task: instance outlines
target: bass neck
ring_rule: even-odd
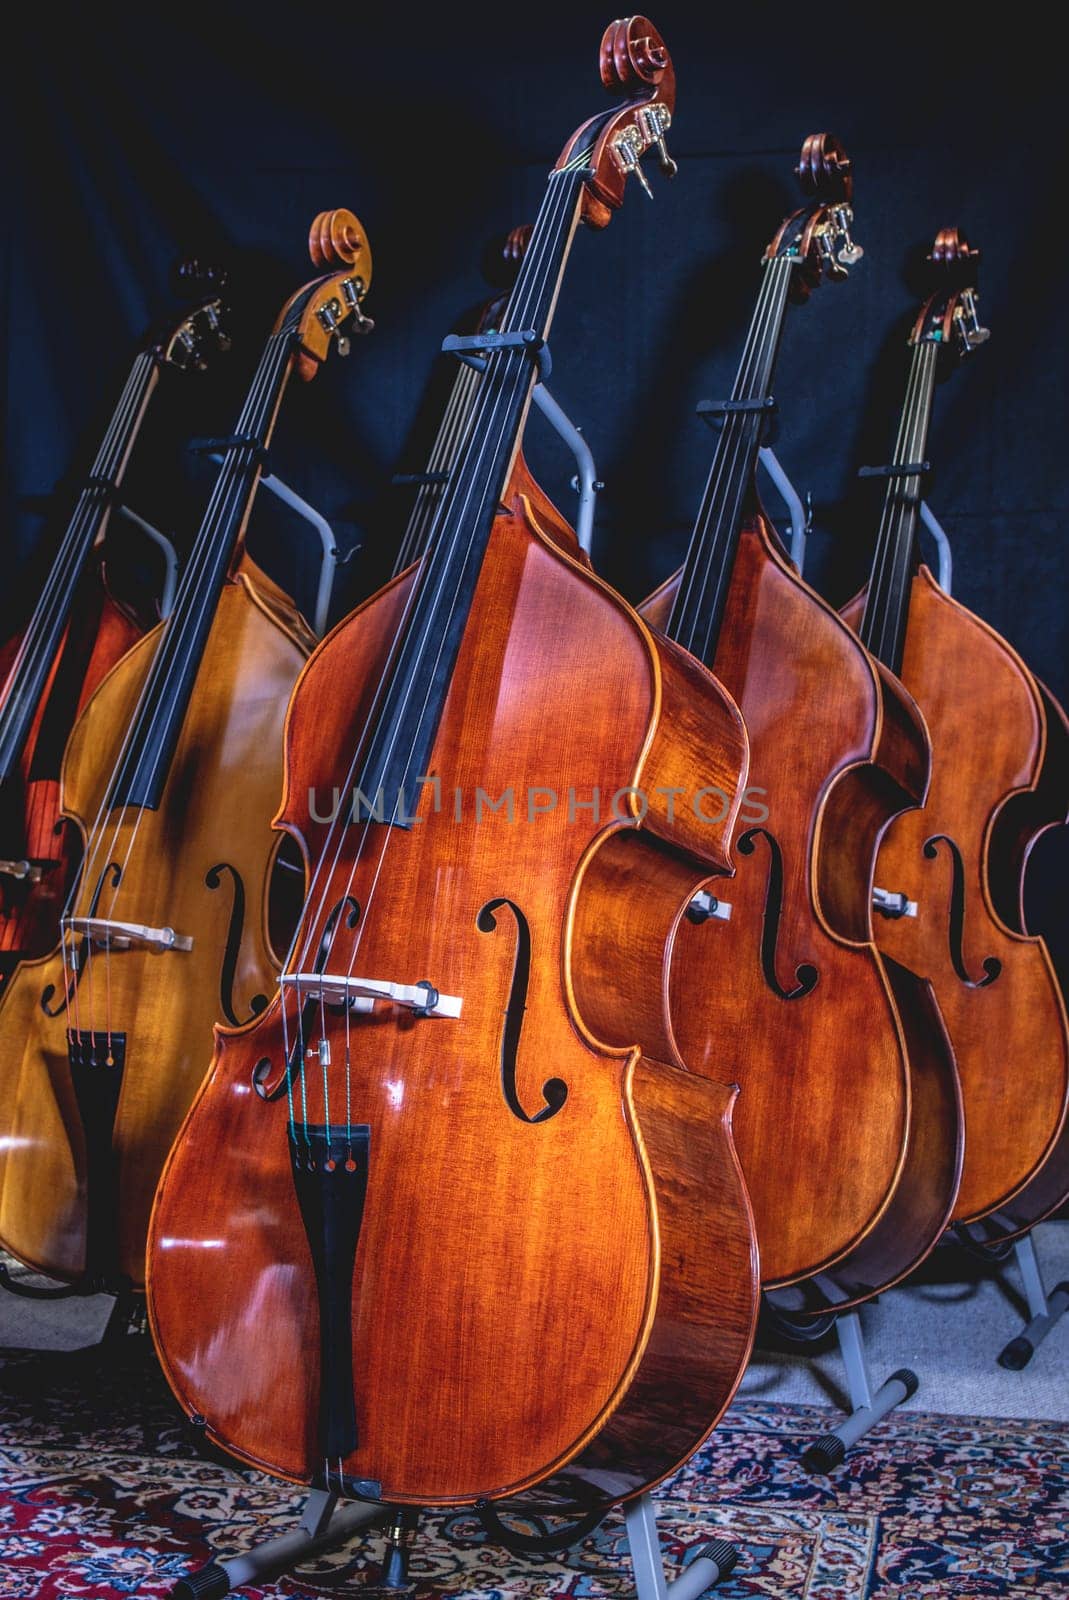
[[[163,625],[153,661],[111,785],[108,807],[133,806],[151,810],[159,807],[222,590],[241,542],[259,481],[265,453],[296,356],[295,330],[307,295],[292,302],[283,323],[269,338],[233,435],[226,442],[218,477],[181,581],[171,615]]]
[[[426,551],[389,661],[376,713],[353,763],[358,800],[372,816],[400,827],[411,826],[406,800],[425,773],[499,504],[518,446],[537,374],[535,355],[546,341],[579,215],[585,169],[583,154],[551,174],[523,264],[495,337],[500,342],[488,352],[464,425],[464,440],[423,538]]]
[[[88,558],[101,537],[159,376],[159,363],[154,352],[143,352],[135,359],[106,433],[81,492],[39,600],[23,636],[0,699],[0,783],[11,779],[16,773],[43,698]]]
[[[731,395],[722,412],[722,426],[666,631],[669,636],[709,666],[715,657],[747,499],[753,484],[764,424],[771,408],[771,388],[796,260],[788,255],[768,260],[763,267],[764,278]]]
[[[888,466],[888,480],[860,634],[861,640],[870,653],[897,674],[901,671],[917,547],[917,522],[939,349],[936,341],[927,339],[913,346],[908,384],[892,459]]]

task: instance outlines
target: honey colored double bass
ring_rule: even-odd
[[[870,659],[836,613],[798,576],[755,498],[754,476],[786,308],[825,278],[842,279],[861,252],[852,242],[852,174],[839,141],[820,133],[805,140],[797,173],[808,202],[779,228],[766,253],[757,306],[731,398],[719,406],[723,425],[685,565],[642,609],[716,673],[740,703],[750,736],[753,779],[765,816],[744,820],[732,882],[707,885],[705,900],[692,907],[675,943],[670,976],[671,1018],[681,1052],[694,1069],[742,1085],[734,1130],[756,1217],[764,1285],[780,1308],[806,1314],[855,1304],[908,1272],[935,1245],[949,1218],[960,1170],[960,1110],[954,1069],[929,991],[875,948],[870,919],[873,865],[880,834],[895,814],[923,801],[928,781],[928,743],[922,720],[901,685]]]
[[[244,555],[243,537],[267,447],[291,370],[311,376],[356,317],[371,273],[364,232],[349,212],[318,217],[310,240],[313,261],[327,272],[292,296],[266,346],[232,438],[217,442],[224,459],[169,618],[130,652],[103,682],[74,727],[63,765],[63,807],[85,838],[84,864],[63,916],[61,948],[19,968],[0,1004],[0,1101],[6,1137],[0,1144],[0,1240],[26,1264],[68,1282],[142,1285],[148,1215],[161,1167],[210,1058],[211,1026],[220,1016],[236,1023],[266,1004],[279,968],[268,934],[268,900],[277,843],[271,824],[282,773],[282,728],[288,695],[315,638],[292,604]]]
[[[219,274],[192,261],[181,264],[177,276],[194,304],[163,333],[154,335],[136,357],[27,627],[0,651],[0,989],[23,957],[41,956],[54,947],[59,933],[59,917],[77,867],[82,842],[77,830],[61,813],[59,777],[64,748],[75,720],[108,671],[144,632],[148,622],[112,593],[104,562],[104,543],[110,514],[153,394],[164,373],[204,369],[215,350],[227,348]]]
[[[923,812],[896,820],[882,843],[876,875],[897,908],[909,903],[915,914],[880,918],[880,949],[922,973],[933,985],[957,1055],[965,1108],[965,1162],[954,1220],[975,1242],[986,1243],[1017,1237],[1063,1203],[1069,1193],[1069,1033],[1064,1002],[1046,945],[1027,930],[1022,901],[1024,872],[1031,846],[1042,831],[1065,820],[1069,799],[1069,730],[1063,710],[1003,637],[943,591],[918,556],[917,521],[936,378],[988,338],[978,319],[975,285],[979,254],[954,228],[939,232],[929,259],[933,287],[913,326],[908,386],[894,452],[869,585],[846,612],[870,651],[899,674],[925,714],[933,745],[932,786]]]
[[[311,872],[311,892],[273,1004],[245,1030],[220,1030],[213,1069],[175,1145],[158,1193],[150,1237],[148,1304],[163,1368],[185,1410],[240,1459],[349,1496],[412,1504],[494,1501],[565,1470],[587,1508],[605,1506],[669,1472],[709,1431],[737,1383],[751,1344],[758,1288],[752,1223],[729,1131],[733,1092],[684,1070],[670,1036],[660,976],[675,923],[709,869],[725,867],[747,759],[738,708],[699,664],[646,628],[631,608],[545,532],[529,499],[507,486],[577,223],[605,224],[646,148],[664,142],[675,94],[669,53],[646,18],[629,18],[608,28],[601,49],[602,80],[626,99],[581,127],[551,173],[521,270],[497,329],[474,337],[486,360],[465,439],[435,514],[423,557],[326,638],[302,674],[287,719],[284,824],[302,843]],[[662,791],[701,775],[727,795],[722,822],[669,813]],[[576,936],[592,902],[624,924],[629,970]],[[625,1044],[604,1044],[608,1022]]]

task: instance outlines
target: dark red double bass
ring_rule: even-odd
[[[213,1069],[168,1161],[151,1225],[148,1290],[154,1336],[169,1381],[212,1438],[246,1461],[356,1497],[417,1504],[498,1500],[566,1468],[587,1506],[606,1506],[669,1472],[709,1431],[736,1385],[751,1344],[758,1287],[752,1223],[729,1131],[733,1092],[684,1069],[672,1041],[661,983],[666,941],[708,871],[724,868],[747,759],[739,712],[705,668],[648,629],[632,609],[546,534],[529,500],[507,486],[577,223],[605,224],[647,147],[663,144],[675,96],[669,53],[644,17],[611,25],[601,44],[601,77],[625,102],[583,124],[553,169],[516,285],[497,330],[476,336],[487,361],[465,437],[426,541],[427,555],[336,629],[309,660],[289,709],[284,824],[302,842],[312,891],[275,1000],[252,1027],[219,1031]],[[701,774],[729,796],[723,822],[670,811],[663,794]],[[600,916],[619,930],[630,964],[579,939],[578,924]]]
[[[837,140],[821,133],[805,140],[797,173],[808,203],[783,223],[766,251],[758,301],[731,397],[716,407],[723,425],[684,567],[641,609],[717,674],[740,704],[750,737],[752,777],[765,806],[762,820],[743,819],[732,882],[710,885],[679,927],[668,980],[673,1028],[682,1056],[694,1069],[742,1087],[735,1118],[736,1139],[757,1222],[763,1284],[782,1309],[807,1314],[854,1305],[909,1272],[939,1239],[951,1212],[961,1160],[960,1108],[953,1063],[928,988],[876,951],[871,924],[872,872],[880,834],[894,815],[923,801],[928,779],[928,743],[922,720],[900,684],[872,661],[834,611],[798,576],[756,499],[754,476],[787,307],[828,277],[841,280],[861,253],[851,239],[852,165]]]
[[[966,1141],[964,1168],[953,1220],[976,1242],[989,1243],[1016,1237],[1061,1205],[1069,1193],[1069,1032],[1064,1001],[1044,941],[1028,932],[1023,909],[1023,880],[1030,850],[1043,830],[1065,821],[1069,800],[1069,729],[1063,710],[1003,637],[943,591],[919,556],[917,528],[935,383],[988,336],[978,321],[975,285],[979,255],[954,228],[938,233],[930,257],[932,288],[913,325],[908,385],[892,459],[870,582],[846,613],[873,655],[899,674],[925,714],[933,746],[931,789],[923,811],[897,819],[880,847],[878,884],[916,908],[915,915],[878,919],[880,949],[920,972],[933,984],[957,1057],[964,1100]]]
[[[116,599],[107,581],[103,549],[109,516],[150,401],[162,373],[172,368],[202,370],[213,351],[230,343],[223,330],[220,275],[191,261],[179,268],[179,279],[202,298],[163,334],[154,336],[136,357],[32,615],[24,630],[0,650],[0,989],[20,959],[45,954],[57,941],[60,913],[81,852],[80,836],[60,811],[60,765],[72,726],[103,678],[155,619],[137,617],[127,604]]]

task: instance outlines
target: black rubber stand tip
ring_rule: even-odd
[[[1004,1369],[1014,1371],[1022,1370],[1031,1360],[1034,1353],[1034,1347],[1029,1339],[1022,1335],[1010,1341],[997,1357],[998,1364]]]
[[[172,1600],[221,1600],[231,1593],[231,1585],[225,1570],[221,1565],[212,1562],[179,1580],[172,1592]]]
[[[738,1563],[738,1550],[731,1542],[723,1540],[715,1540],[699,1548],[694,1559],[707,1558],[716,1564],[720,1579],[729,1575]]]
[[[909,1399],[916,1393],[919,1387],[919,1378],[913,1370],[902,1368],[892,1373],[888,1381],[896,1381],[901,1383],[905,1389],[906,1393],[904,1398]]]
[[[807,1448],[803,1453],[802,1462],[805,1470],[811,1473],[826,1475],[840,1465],[845,1458],[846,1448],[841,1439],[835,1434],[829,1434]]]
[[[1064,1280],[1056,1286],[1048,1300],[1054,1295],[1064,1295],[1069,1296],[1069,1280]]]

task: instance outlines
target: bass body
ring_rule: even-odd
[[[144,1282],[144,1243],[154,1189],[164,1160],[207,1065],[212,1024],[221,1016],[241,1021],[272,993],[279,964],[267,937],[268,894],[273,864],[270,824],[281,780],[281,739],[287,697],[311,645],[310,631],[273,585],[247,561],[221,596],[169,782],[158,808],[116,820],[106,854],[79,886],[72,913],[82,919],[104,913],[122,875],[122,921],[192,937],[192,949],[156,949],[135,940],[104,962],[87,934],[76,934],[66,948],[20,965],[0,1005],[5,1093],[11,1136],[0,1155],[0,1238],[12,1254],[37,1270],[66,1281],[119,1274],[137,1288]],[[132,649],[105,679],[74,727],[63,766],[63,812],[84,839],[90,834],[165,625],[160,625]]]
[[[743,1369],[756,1315],[756,1250],[729,1126],[734,1091],[682,1071],[665,1022],[661,953],[703,871],[656,839],[665,815],[605,823],[574,804],[640,786],[645,794],[681,775],[700,748],[725,752],[713,775],[731,794],[745,735],[728,702],[714,719],[692,710],[681,743],[668,717],[712,681],[639,627],[627,607],[540,533],[525,500],[498,521],[428,770],[441,774],[439,810],[428,788],[411,831],[376,826],[358,864],[362,829],[348,829],[305,943],[331,949],[329,971],[401,976],[462,998],[461,1017],[355,1016],[313,997],[308,1037],[328,1040],[329,1074],[312,1042],[301,1065],[289,1069],[279,1000],[244,1031],[220,1030],[214,1066],[170,1156],[152,1222],[149,1289],[154,1331],[168,1377],[185,1410],[205,1417],[208,1436],[245,1460],[301,1482],[326,1482],[391,1502],[458,1503],[511,1494],[568,1463],[571,1478],[606,1462],[626,1489],[660,1478],[697,1445],[725,1406]],[[407,597],[410,570],[331,634],[305,667],[288,716],[286,822],[315,862],[326,835],[308,824],[307,795],[326,813],[333,787],[324,752],[355,747]],[[592,951],[577,926],[602,925],[611,905],[632,924],[632,966]],[[692,852],[722,864],[727,827],[691,821]],[[325,1244],[315,1223],[336,1184],[350,1232]],[[606,1018],[642,1009],[631,1045],[605,1048]],[[680,1279],[658,1276],[658,1258],[687,1265]],[[625,881],[606,862],[622,849],[630,865]],[[471,731],[490,724],[496,737],[488,748]],[[363,686],[339,703],[338,682]]]
[[[932,984],[953,1043],[964,1095],[966,1155],[954,1220],[984,1241],[1016,1237],[1061,1205],[1069,1193],[1069,1034],[1064,999],[1044,940],[1027,932],[1022,901],[1024,872],[1033,843],[1045,829],[1064,823],[1069,805],[1069,738],[1064,713],[1001,635],[941,590],[926,566],[913,576],[901,677],[924,711],[933,741],[932,784],[924,811],[898,819],[883,840],[877,867],[878,882],[916,902],[916,917],[879,920],[878,943],[890,958],[909,964]],[[845,614],[860,627],[866,597],[860,596]]]
[[[685,920],[674,948],[670,987],[673,1028],[681,1054],[692,1068],[741,1087],[733,1125],[761,1242],[762,1283],[795,1311],[843,1308],[904,1277],[932,1247],[949,1219],[961,1166],[961,1108],[953,1060],[929,992],[906,969],[890,972],[874,945],[869,915],[876,850],[892,819],[925,799],[929,760],[926,729],[909,697],[857,647],[847,628],[795,573],[764,517],[751,516],[741,531],[725,617],[711,668],[744,711],[763,820],[740,828],[733,879],[704,887],[730,904],[730,919]],[[667,621],[679,582],[678,574],[640,609],[650,622]]]

